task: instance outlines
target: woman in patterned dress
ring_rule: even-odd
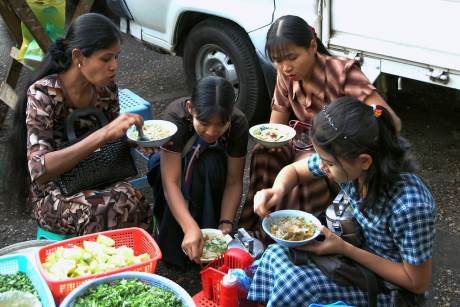
[[[407,153],[407,147],[397,135],[390,113],[381,106],[370,107],[351,97],[342,97],[324,108],[313,120],[311,136],[316,153],[305,159],[284,167],[276,179],[272,188],[259,191],[255,197],[255,213],[264,218],[294,186],[308,178],[327,176],[339,184],[341,189],[350,199],[354,217],[361,226],[365,243],[362,249],[346,242],[322,225],[320,230],[326,236],[324,241],[314,241],[298,249],[320,255],[340,254],[360,264],[384,279],[413,293],[424,293],[430,284],[432,269],[432,255],[435,230],[436,206],[431,194],[420,178],[414,174]],[[249,293],[249,299],[268,303],[268,306],[307,306],[311,303],[328,304],[339,300],[354,306],[368,306],[367,294],[354,286],[340,286],[327,276],[311,261],[304,265],[296,266],[289,260],[287,248],[274,244],[265,251],[254,277]],[[390,306],[390,296],[381,292],[378,296],[378,306]]]
[[[342,95],[355,97],[366,104],[378,104],[384,106],[391,114],[399,131],[401,125],[399,119],[362,72],[357,61],[343,57],[331,56],[316,35],[314,29],[307,24],[301,17],[288,15],[281,17],[275,21],[267,33],[266,52],[277,68],[277,79],[272,104],[270,123],[288,124],[290,119],[295,119],[307,124],[311,123],[313,116],[319,112],[321,108]],[[260,227],[260,221],[253,211],[253,196],[259,190],[271,186],[276,176],[285,165],[305,158],[314,152],[310,150],[296,150],[292,144],[276,149],[267,149],[260,145],[256,145],[252,153],[250,168],[250,179],[246,202],[240,220],[240,227],[257,231]],[[278,209],[298,209],[313,213],[318,213],[328,205],[335,196],[336,188],[323,178],[312,178],[292,190],[279,205]]]
[[[143,195],[127,182],[121,182],[96,190],[87,190],[68,196],[63,195],[55,180],[60,175],[71,169],[102,145],[123,136],[132,124],[142,125],[142,118],[136,114],[119,114],[118,93],[114,80],[118,66],[117,58],[120,51],[121,35],[116,26],[107,18],[99,14],[90,13],[81,16],[72,23],[63,39],[58,40],[50,46],[49,51],[37,72],[33,76],[17,106],[14,125],[15,129],[12,138],[11,180],[12,194],[31,204],[33,216],[41,227],[56,233],[80,235],[105,230],[133,226],[150,229],[152,214],[151,205],[145,203]],[[62,149],[60,145],[66,142],[65,121],[68,115],[76,109],[96,108],[101,110],[110,122],[106,126],[99,128],[93,118],[81,118],[76,123],[75,128],[78,135],[89,134],[83,140]]]

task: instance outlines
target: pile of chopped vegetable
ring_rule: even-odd
[[[61,280],[69,278],[79,277],[111,271],[123,267],[144,262],[150,259],[150,255],[146,253],[136,256],[133,249],[126,246],[115,247],[115,240],[103,235],[98,235],[96,242],[92,241],[83,241],[83,248],[75,246],[69,248],[59,247],[52,253],[48,255],[46,260],[43,265],[50,277],[57,280]]]
[[[38,298],[38,294],[32,283],[25,273],[21,272],[17,272],[16,274],[4,275],[0,274],[0,293],[7,292],[7,291],[16,290],[30,293],[34,295]]]
[[[182,306],[181,300],[172,292],[167,290],[150,285],[138,280],[132,279],[128,280],[124,279],[108,284],[101,284],[89,289],[85,295],[78,298],[74,306],[75,307],[139,307],[143,306],[150,307],[178,307]]]

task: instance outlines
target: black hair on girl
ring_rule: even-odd
[[[29,194],[30,184],[30,175],[27,168],[26,145],[26,136],[27,132],[26,125],[27,90],[32,84],[46,76],[66,71],[72,65],[72,49],[79,49],[85,57],[91,56],[94,52],[111,47],[116,43],[121,41],[121,34],[115,24],[106,17],[102,15],[94,13],[89,13],[80,16],[70,25],[64,38],[59,39],[51,45],[41,64],[38,68],[29,78],[20,94],[16,107],[14,116],[12,133],[9,140],[9,147],[7,159],[8,162],[7,169],[10,179],[8,180],[10,201],[17,201],[24,204]]]
[[[199,121],[208,122],[212,117],[217,116],[221,119],[223,124],[227,123],[230,119],[232,114],[235,102],[235,94],[234,89],[230,82],[221,77],[213,76],[209,76],[199,80],[194,86],[191,97],[192,105],[192,111],[196,113],[196,117]]]
[[[299,47],[309,48],[313,39],[316,40],[318,52],[328,55],[330,54],[316,34],[313,28],[309,26],[307,22],[300,17],[291,15],[286,15],[277,19],[271,26],[267,33],[267,36],[265,48],[266,53],[273,62],[273,57],[283,56],[286,52],[287,47],[293,44]]]
[[[373,162],[366,175],[364,183],[367,187],[367,195],[363,201],[363,207],[371,207],[379,195],[384,194],[401,172],[409,172],[415,169],[409,150],[408,142],[397,135],[395,126],[390,114],[385,108],[378,106],[379,113],[375,114],[373,107],[367,105],[353,97],[340,97],[330,104],[314,117],[310,133],[311,138],[314,144],[334,157],[337,162],[339,158],[348,161],[352,161],[365,152],[373,158]]]

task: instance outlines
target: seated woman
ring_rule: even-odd
[[[322,225],[320,230],[326,236],[324,241],[314,241],[298,249],[320,255],[339,254],[360,264],[384,279],[414,293],[423,293],[429,286],[432,273],[432,256],[435,231],[436,205],[429,190],[418,176],[412,173],[413,169],[407,154],[407,147],[398,137],[390,112],[381,106],[368,106],[351,97],[342,97],[324,108],[313,120],[311,138],[316,152],[306,160],[298,161],[283,168],[271,188],[259,191],[254,198],[256,213],[262,217],[266,216],[271,208],[275,208],[284,196],[298,184],[310,178],[327,176],[339,184],[342,191],[349,196],[354,217],[361,227],[365,243],[363,249],[346,242]],[[306,265],[296,266],[288,259],[288,249],[274,244],[265,251],[250,288],[249,299],[268,303],[268,306],[298,306],[313,303],[325,304],[341,300],[352,306],[367,306],[367,295],[357,287],[340,286],[327,276],[311,261]],[[390,306],[390,296],[386,294],[378,294],[378,306]]]
[[[399,119],[361,71],[357,61],[342,57],[331,56],[316,35],[314,29],[307,24],[301,17],[288,15],[281,17],[274,22],[268,31],[265,49],[268,55],[277,67],[277,80],[273,97],[270,123],[288,124],[290,119],[295,119],[307,124],[311,124],[311,119],[326,105],[337,98],[343,96],[353,96],[368,105],[375,104],[384,106],[391,114],[399,131],[401,124]],[[256,192],[261,189],[271,187],[276,176],[284,165],[306,158],[313,150],[303,150],[291,144],[278,149],[267,149],[260,145],[255,146],[252,154],[250,168],[250,179],[246,202],[242,212],[239,226],[248,229],[258,231],[260,227],[260,221],[253,211],[253,199]],[[336,191],[336,186],[324,178],[309,178],[287,194],[284,201],[278,204],[278,209],[298,209],[313,213],[317,213],[324,209],[334,198]]]
[[[28,200],[32,207],[33,216],[42,228],[56,233],[81,235],[104,230],[134,226],[138,226],[146,229],[150,228],[153,212],[151,204],[145,204],[143,195],[127,182],[119,182],[101,189],[87,190],[68,196],[64,195],[55,181],[60,175],[70,170],[102,145],[124,136],[131,124],[142,125],[142,118],[135,114],[119,114],[118,92],[114,80],[118,67],[117,58],[120,51],[121,35],[116,26],[107,18],[98,14],[91,13],[80,16],[70,26],[64,38],[60,39],[50,46],[48,53],[18,102],[14,122],[14,129],[11,141],[10,172],[10,182],[12,194]],[[65,127],[66,119],[73,111],[97,107],[110,122],[105,126],[98,129],[97,122],[87,118],[78,120],[75,126],[77,134],[90,133],[85,139],[61,149],[60,145],[67,143]]]
[[[225,233],[232,232],[236,209],[240,203],[242,192],[244,163],[247,150],[248,132],[248,123],[243,113],[234,107],[235,98],[234,89],[228,81],[219,77],[207,77],[198,81],[193,90],[191,98],[182,98],[172,102],[167,108],[165,119],[177,124],[178,131],[167,144],[163,145],[160,152],[152,156],[149,162],[150,171],[148,175],[149,181],[154,190],[155,202],[155,215],[160,219],[158,242],[163,254],[163,259],[168,263],[181,267],[187,263],[186,257],[198,263],[202,254],[204,241],[200,228],[219,228]]]

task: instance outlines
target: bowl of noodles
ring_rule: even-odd
[[[291,139],[295,137],[296,133],[295,129],[289,126],[283,124],[269,123],[265,123],[263,124],[255,125],[249,129],[249,133],[257,142],[261,144],[265,147],[270,148],[278,147],[286,145]]]
[[[315,239],[320,233],[319,228],[321,225],[320,221],[312,214],[298,210],[280,210],[270,213],[270,216],[263,219],[262,224],[263,230],[276,242],[281,246],[290,247],[296,247],[304,245]]]
[[[177,131],[177,126],[173,123],[168,121],[162,120],[145,120],[142,128],[145,136],[147,140],[139,140],[139,134],[135,125],[131,126],[127,131],[127,137],[132,141],[143,147],[160,147],[170,139]]]
[[[203,235],[204,241],[203,253],[200,259],[202,263],[207,263],[213,260],[218,257],[226,251],[229,243],[233,239],[229,234],[224,235],[221,230],[217,229],[206,228],[201,230]]]

